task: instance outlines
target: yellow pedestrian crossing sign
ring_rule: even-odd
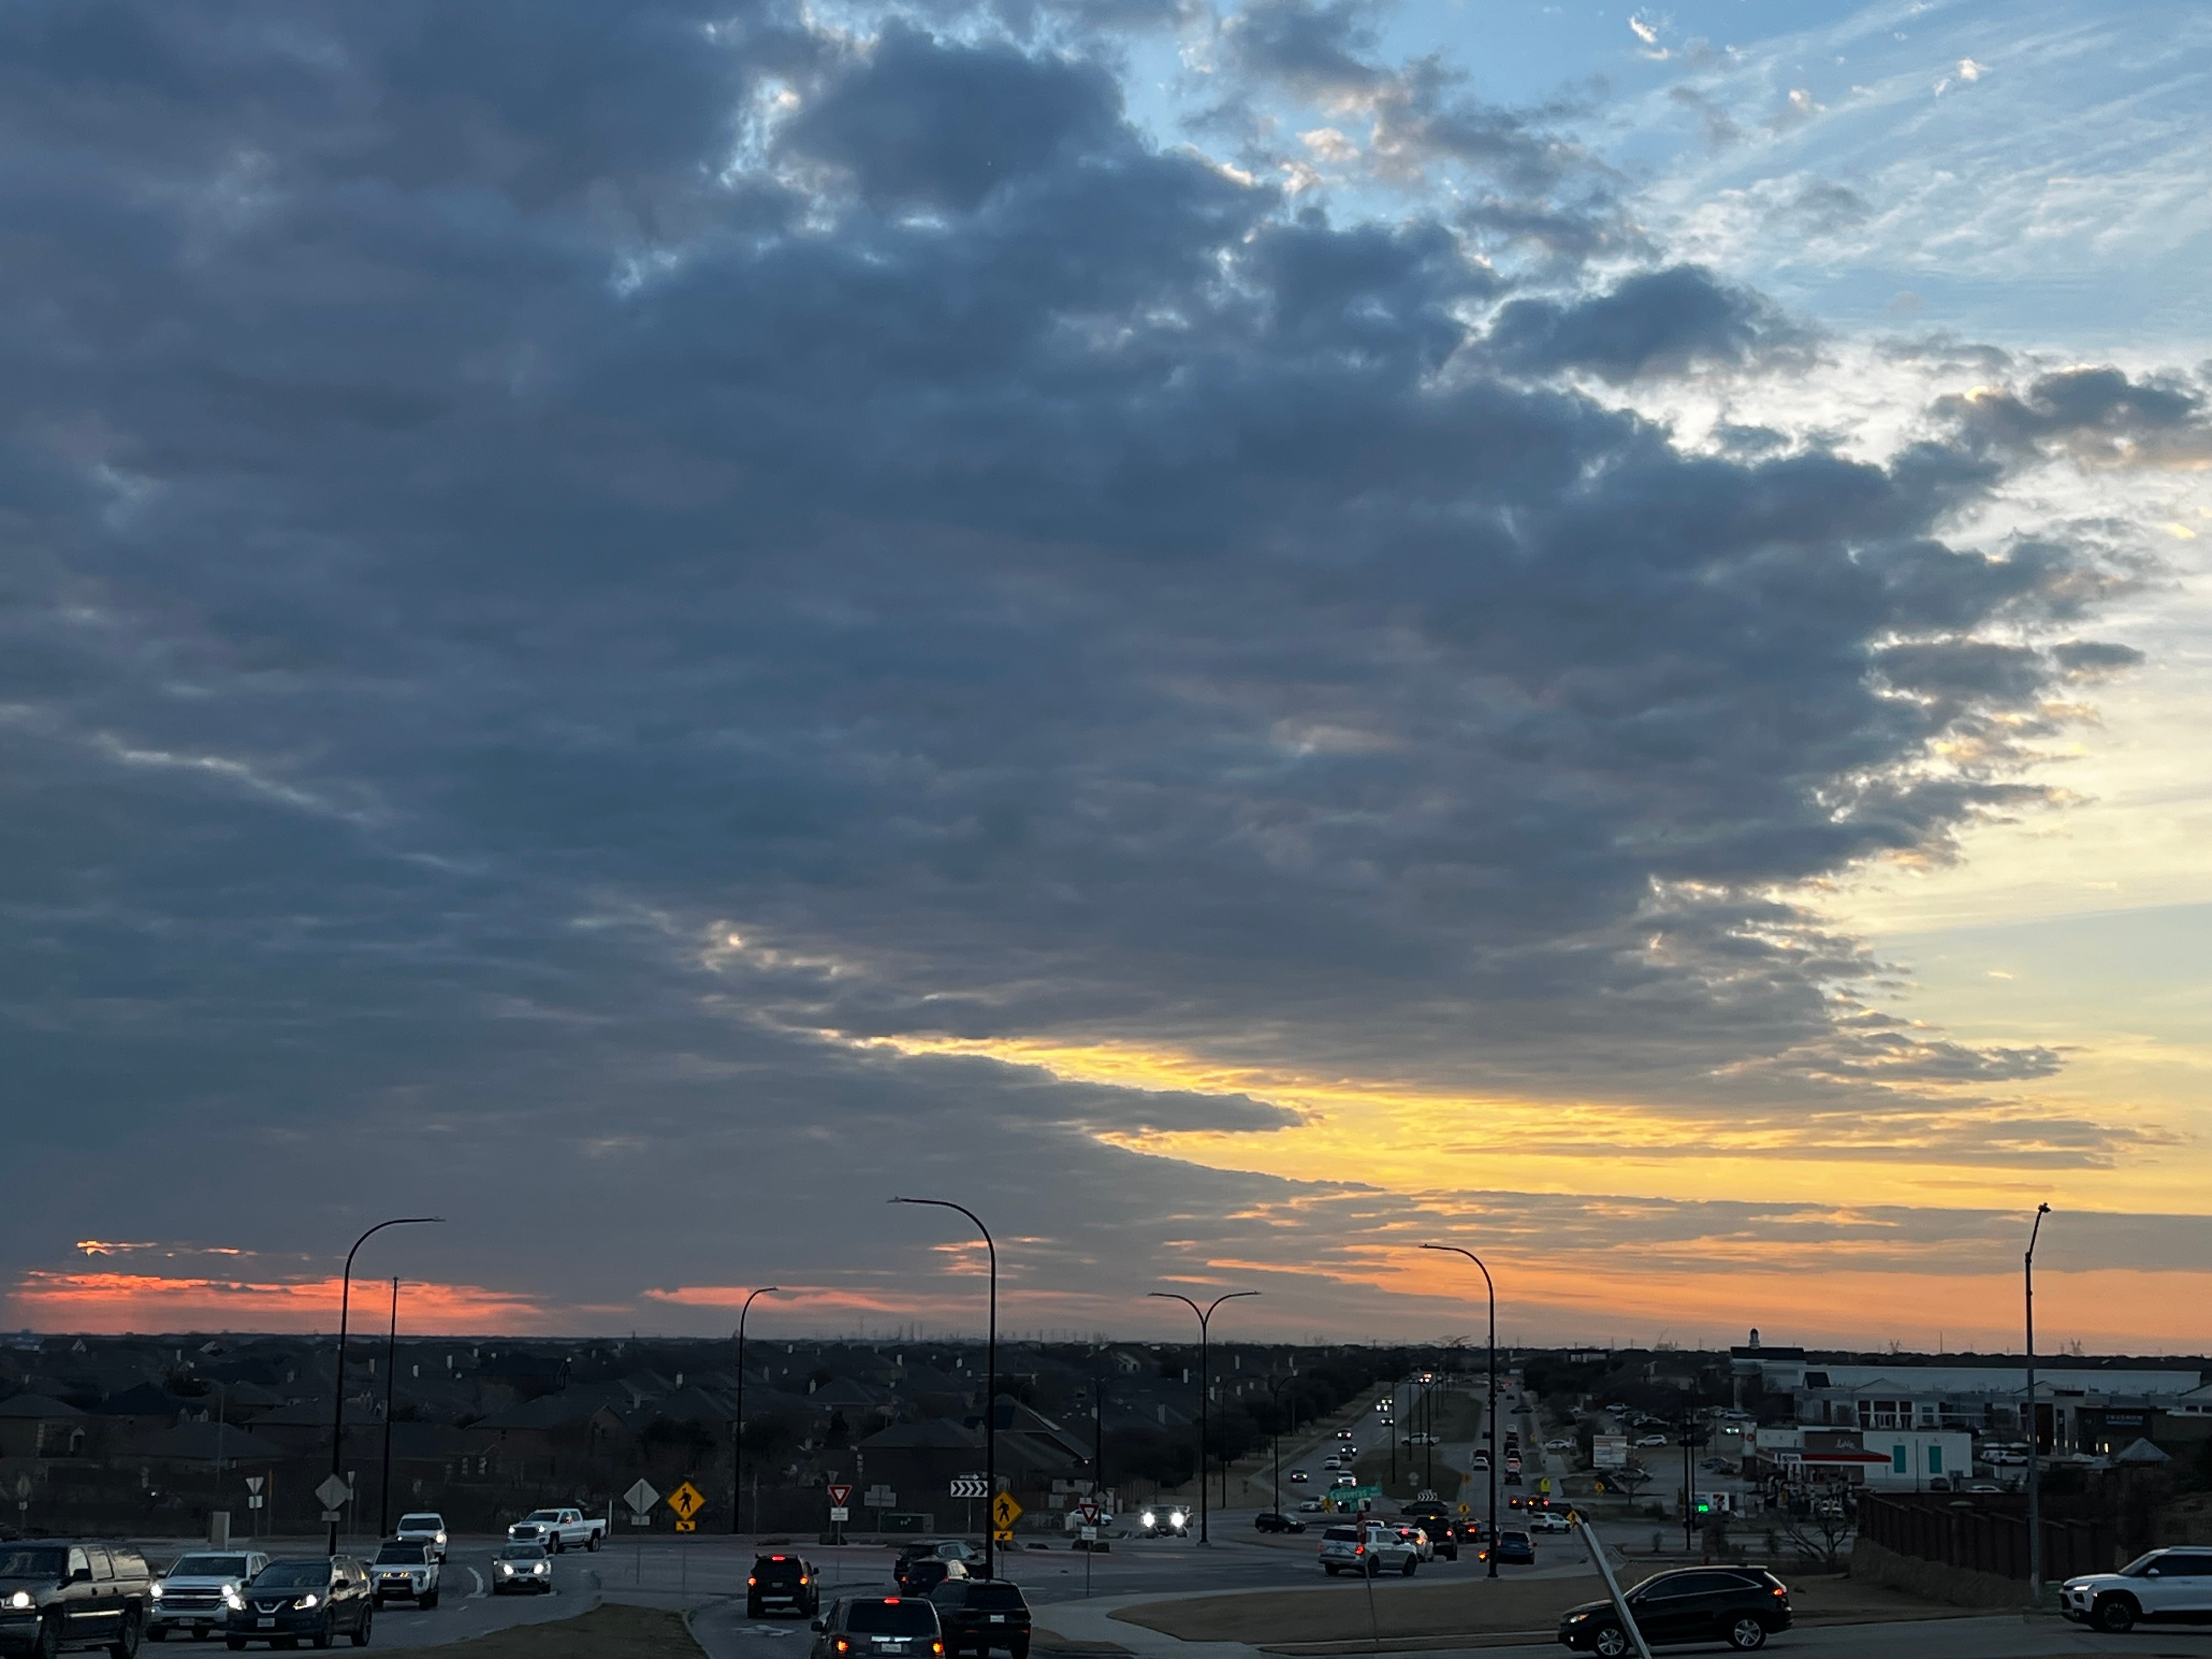
[[[1009,1492],[1001,1492],[992,1500],[991,1515],[997,1541],[1005,1542],[1011,1541],[1014,1523],[1024,1512],[1022,1508]]]
[[[697,1515],[703,1507],[706,1499],[688,1480],[681,1484],[666,1498],[665,1502],[677,1516],[676,1529],[684,1533],[696,1530]]]

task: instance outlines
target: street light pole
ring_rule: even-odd
[[[341,1478],[345,1382],[344,1370],[349,1307],[350,1270],[361,1245],[377,1232],[395,1225],[439,1224],[444,1218],[427,1216],[389,1218],[368,1228],[359,1237],[347,1254],[342,1279],[341,1322],[338,1334],[331,1451],[330,1474],[332,1478]],[[333,1518],[328,1524],[327,1553],[334,1557],[337,1551],[339,1522]]]
[[[2043,1594],[2042,1543],[2039,1523],[2039,1422],[2036,1400],[2035,1354],[2033,1310],[2033,1274],[2034,1253],[2042,1218],[2051,1211],[2049,1203],[2039,1204],[2024,1259],[2025,1321],[2027,1435],[2027,1483],[2028,1491],[2028,1553],[2032,1602],[2039,1603]]]
[[[396,1331],[399,1279],[392,1279],[391,1312],[387,1341],[387,1382],[380,1488],[380,1539],[389,1534],[388,1501],[390,1483],[392,1433],[392,1415],[396,1376]]]
[[[989,1231],[973,1212],[952,1201],[929,1199],[892,1197],[890,1203],[948,1208],[960,1212],[976,1226],[986,1244],[988,1261],[988,1322],[987,1342],[987,1382],[984,1421],[986,1443],[987,1509],[994,1508],[997,1496],[995,1476],[996,1321],[996,1268],[995,1245]],[[986,1512],[985,1578],[995,1577],[995,1516]]]
[[[1259,1291],[1248,1291],[1224,1293],[1202,1310],[1192,1298],[1179,1293],[1150,1292],[1147,1297],[1181,1301],[1198,1316],[1201,1336],[1201,1358],[1199,1402],[1200,1453],[1197,1474],[1200,1506],[1200,1543],[1210,1543],[1206,1478],[1208,1448],[1209,1342],[1210,1318],[1221,1304],[1227,1300],[1259,1296]]]
[[[1283,1515],[1281,1486],[1280,1443],[1283,1425],[1281,1391],[1288,1378],[1278,1376],[1270,1379],[1268,1383],[1271,1397],[1271,1426],[1273,1432],[1273,1510],[1279,1516]]]
[[[1486,1264],[1470,1250],[1454,1245],[1425,1243],[1419,1248],[1462,1255],[1482,1272],[1488,1292],[1489,1311],[1488,1334],[1488,1379],[1484,1428],[1488,1447],[1486,1460],[1489,1475],[1487,1577],[1498,1577],[1497,1557],[1498,1529],[1497,1520],[1498,1443],[1496,1430],[1497,1384],[1496,1306],[1494,1283]]]
[[[730,1530],[733,1536],[742,1530],[741,1519],[742,1495],[742,1443],[744,1384],[744,1366],[746,1320],[752,1301],[762,1295],[782,1293],[779,1286],[757,1287],[748,1293],[740,1307],[740,1317],[735,1330],[737,1382],[735,1412],[732,1435],[732,1507]]]

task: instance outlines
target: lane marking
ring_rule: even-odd
[[[485,1581],[477,1570],[472,1567],[466,1568],[476,1587],[468,1599],[481,1599],[486,1595]]]

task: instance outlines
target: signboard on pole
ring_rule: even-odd
[[[1085,1528],[1095,1528],[1100,1522],[1103,1513],[1100,1504],[1094,1499],[1086,1498],[1079,1507],[1079,1512]]]
[[[870,1488],[866,1496],[866,1502],[869,1507],[881,1510],[896,1508],[897,1496],[895,1491],[884,1485],[878,1483]]]
[[[623,1495],[623,1501],[632,1510],[641,1514],[649,1511],[659,1499],[659,1492],[641,1477]]]
[[[988,1498],[990,1494],[985,1477],[980,1474],[953,1476],[949,1484],[949,1495],[951,1498],[978,1500]]]
[[[691,1532],[696,1529],[696,1516],[704,1506],[704,1497],[688,1480],[682,1483],[665,1501],[677,1516],[675,1529],[680,1532]]]
[[[826,1488],[830,1504],[833,1510],[842,1510],[848,1507],[853,1488],[850,1484],[830,1483]]]
[[[327,1476],[314,1490],[314,1495],[322,1506],[322,1520],[326,1522],[338,1520],[343,1505],[351,1495],[352,1488],[334,1474]]]
[[[1024,1511],[1010,1492],[1000,1492],[993,1500],[990,1511],[996,1542],[1012,1542],[1014,1523]]]

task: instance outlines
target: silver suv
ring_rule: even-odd
[[[1325,1573],[1333,1577],[1346,1571],[1371,1577],[1390,1571],[1409,1577],[1416,1573],[1420,1559],[1417,1546],[1401,1536],[1397,1528],[1364,1522],[1358,1525],[1330,1526],[1324,1530],[1319,1551],[1319,1561]]]
[[[2112,1632],[2125,1632],[2137,1623],[2201,1623],[2212,1621],[2212,1548],[2179,1547],[2151,1551],[2113,1573],[2081,1576],[2065,1580],[2061,1591],[2060,1610],[2067,1619]]]

